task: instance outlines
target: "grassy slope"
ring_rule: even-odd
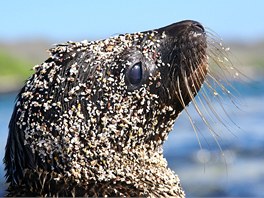
[[[33,64],[28,61],[20,59],[9,54],[8,53],[1,50],[0,51],[0,77],[7,77],[14,78],[27,79],[32,73],[32,69],[31,71],[32,66],[32,65]]]

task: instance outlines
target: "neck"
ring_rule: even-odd
[[[15,195],[26,196],[34,196],[38,195],[47,196],[81,196],[86,193],[89,196],[156,196],[160,197],[175,196],[184,196],[178,177],[171,170],[167,168],[167,161],[164,159],[161,147],[154,150],[156,151],[147,149],[146,146],[140,146],[130,151],[124,150],[120,152],[106,153],[95,160],[88,162],[90,165],[85,164],[86,170],[81,167],[60,173],[53,171],[46,171],[39,167],[34,170],[25,170],[25,181],[22,181],[26,188],[13,190],[11,186],[9,190],[18,193]],[[70,166],[74,167],[74,160]],[[50,194],[44,194],[44,192],[50,192]]]

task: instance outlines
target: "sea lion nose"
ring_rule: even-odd
[[[196,29],[196,31],[206,32],[205,31],[205,30],[202,24],[196,21],[190,20],[184,20],[186,21],[177,22],[183,26],[189,27],[188,26]]]
[[[194,21],[192,21],[192,26],[198,29],[203,32],[205,32],[205,30],[201,23]]]
[[[205,30],[202,24],[196,21],[190,20],[183,20],[185,21],[181,21],[159,29],[156,30],[159,32],[164,32],[168,35],[173,37],[177,37],[181,34],[186,34],[187,31],[185,30],[191,31],[189,30],[193,30],[198,33],[205,33]]]

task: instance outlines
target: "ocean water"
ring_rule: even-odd
[[[245,84],[236,83],[234,85],[240,94],[237,107],[231,104],[229,98],[223,98],[222,104],[227,105],[225,108],[232,121],[227,117],[223,111],[217,113],[224,120],[225,126],[216,122],[211,122],[214,132],[210,131],[191,106],[188,110],[197,129],[196,132],[192,127],[185,111],[181,114],[175,124],[174,129],[170,134],[168,139],[164,145],[164,154],[168,161],[168,166],[176,172],[179,176],[183,187],[188,197],[210,196],[211,197],[217,196],[226,197],[234,196],[239,197],[243,196],[252,197],[264,197],[264,191],[264,125],[264,79]],[[8,123],[11,116],[16,96],[17,93],[0,94],[0,158],[3,159],[5,146],[8,133]],[[3,196],[6,187],[4,175],[5,175],[3,163],[0,163],[0,196]]]

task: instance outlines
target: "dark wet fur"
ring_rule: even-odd
[[[111,92],[123,93],[124,98],[134,96],[135,91],[146,85],[147,92],[155,95],[159,98],[152,100],[158,103],[159,110],[151,109],[143,116],[152,119],[143,124],[138,122],[138,126],[143,128],[153,122],[152,117],[159,121],[153,128],[160,133],[143,136],[135,145],[150,145],[145,147],[154,152],[161,147],[169,132],[170,128],[180,112],[192,101],[204,82],[207,71],[207,46],[206,35],[203,28],[199,23],[191,21],[185,21],[155,30],[154,39],[149,37],[152,31],[143,32],[143,37],[135,41],[136,45],[146,46],[146,42],[150,40],[160,40],[158,47],[151,52],[150,60],[140,53],[142,49],[135,48],[132,41],[132,46],[124,50],[111,60],[115,67],[111,67],[111,62],[104,62],[107,66],[103,64],[90,67],[91,63],[98,61],[98,56],[89,51],[85,53],[81,50],[82,46],[72,43],[62,44],[51,50],[51,57],[44,62],[52,65],[44,71],[42,65],[35,67],[36,73],[27,81],[28,87],[26,86],[22,89],[17,99],[20,103],[15,108],[9,126],[9,133],[4,160],[8,185],[9,196],[102,196],[106,195],[111,196],[151,196],[141,188],[137,188],[133,183],[127,183],[119,181],[96,181],[92,180],[85,186],[78,184],[73,177],[65,177],[58,181],[53,179],[68,170],[62,168],[68,159],[61,158],[57,152],[52,150],[52,157],[40,157],[38,150],[32,150],[30,142],[32,138],[40,138],[37,133],[30,139],[25,138],[24,130],[30,123],[17,123],[23,120],[33,123],[40,123],[56,138],[61,135],[55,128],[63,114],[75,105],[76,109],[80,106],[80,112],[86,120],[92,119],[88,110],[87,100],[92,104],[96,104],[96,110],[100,111],[100,115],[96,117],[97,133],[103,132],[104,128],[102,124],[103,116],[108,113],[107,106],[113,106],[115,101],[110,98],[105,102],[103,86],[95,76],[96,70],[101,70],[103,73],[102,78],[109,78],[110,74],[117,77],[125,73],[124,64],[128,59],[141,61],[145,69],[142,82],[137,86],[131,85],[125,78],[126,88],[119,90],[117,85],[111,86]],[[162,194],[154,189],[151,195],[162,196],[180,196],[184,195],[179,183],[175,184],[178,191],[173,194]],[[48,82],[48,88],[38,87],[30,87],[30,83],[38,78]],[[54,106],[47,110],[41,105],[52,96],[52,102],[60,102],[61,106]],[[30,100],[36,102],[36,106],[22,107],[29,96],[22,96],[28,91],[33,94]],[[69,97],[69,92],[81,83],[90,82],[85,86],[80,86],[69,101],[64,100]],[[123,147],[115,143],[112,138],[113,149],[117,152],[123,152]],[[50,82],[51,77],[55,79],[61,76],[67,78],[58,86],[55,80]],[[72,74],[71,64],[81,65],[76,74]],[[120,137],[124,144],[130,141],[128,135]],[[50,77],[49,74],[53,72],[56,65],[63,66]],[[157,65],[159,61],[165,64],[150,70],[151,66]],[[166,130],[161,131],[164,123],[171,123]],[[87,89],[96,91],[90,95],[86,93]],[[167,106],[174,109],[161,113],[163,108],[168,110]],[[105,106],[100,106],[97,102],[102,100]],[[77,116],[78,111],[73,110],[73,116]],[[134,104],[141,107],[140,100]],[[80,138],[86,145],[87,140]],[[153,79],[148,78],[150,74],[154,76]],[[116,45],[123,45],[120,40]],[[131,146],[132,154],[135,147]],[[80,94],[85,91],[85,95]],[[166,37],[161,36],[165,33]],[[91,61],[86,62],[87,58]],[[26,120],[27,116],[31,119]]]

